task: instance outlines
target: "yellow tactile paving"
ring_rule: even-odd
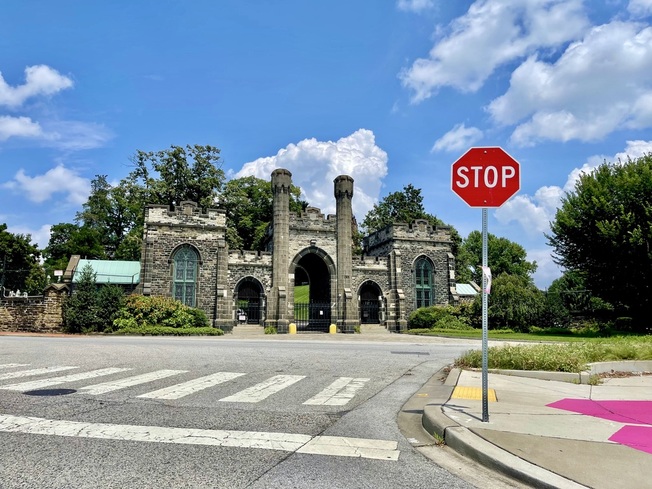
[[[454,390],[451,397],[457,399],[478,400],[482,400],[482,387],[473,387],[457,386]],[[487,397],[488,401],[493,402],[497,401],[496,395],[494,389],[489,388],[487,391]]]

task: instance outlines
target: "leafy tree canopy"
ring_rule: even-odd
[[[488,265],[492,272],[492,276],[495,278],[503,274],[507,274],[521,277],[531,280],[531,274],[535,272],[537,267],[536,262],[527,261],[527,252],[522,246],[503,237],[498,237],[488,232],[487,241],[487,253]],[[479,284],[483,281],[481,268],[482,260],[482,233],[478,231],[472,231],[467,238],[463,241],[457,256],[457,281],[461,283],[472,280]]]
[[[231,180],[227,182],[219,199],[221,207],[226,210],[227,224],[227,241],[231,249],[262,250],[267,226],[271,223],[273,216],[273,198],[270,180],[265,180],[251,176]],[[300,212],[306,209],[307,203],[300,200],[300,187],[292,186],[290,196],[290,212]]]
[[[102,242],[100,230],[92,227],[81,226],[70,223],[60,223],[51,227],[50,236],[48,245],[43,251],[43,255],[45,259],[44,265],[49,272],[56,270],[65,270],[71,256],[74,255],[79,255],[83,258],[94,259],[106,259],[106,254]]]
[[[362,224],[364,231],[368,234],[378,231],[394,223],[410,223],[417,219],[425,219],[433,226],[440,226],[444,225],[443,221],[425,211],[421,189],[416,188],[411,184],[407,184],[402,191],[397,191],[389,194],[374,206],[367,214]]]
[[[412,184],[408,184],[402,191],[397,191],[389,194],[373,207],[367,214],[362,223],[362,229],[363,233],[368,234],[378,231],[394,223],[411,223],[415,220],[420,219],[424,219],[433,227],[447,225],[434,215],[427,213],[423,205],[423,197],[421,194],[421,189],[415,188]],[[452,249],[453,254],[457,255],[461,241],[459,234],[455,228],[450,226],[453,244]]]
[[[579,272],[583,276],[594,295],[612,304],[619,314],[633,317],[641,322],[652,313],[652,298],[650,281],[652,270],[652,153],[634,160],[629,160],[622,164],[604,163],[591,173],[581,175],[573,190],[566,195],[551,224],[551,234],[546,237],[556,256],[556,262],[568,270]]]
[[[36,245],[31,243],[31,235],[14,234],[7,231],[7,226],[4,222],[0,227],[0,285],[9,290],[15,291],[17,290],[26,291],[30,294],[40,294],[44,285],[44,277],[39,264],[40,253]]]

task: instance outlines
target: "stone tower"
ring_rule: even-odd
[[[278,169],[273,171],[271,178],[273,198],[273,232],[272,287],[269,295],[266,325],[276,327],[278,333],[288,333],[289,319],[288,303],[289,283],[288,265],[289,261],[289,204],[292,173],[285,169]]]
[[[340,175],[334,181],[334,195],[336,199],[336,220],[337,258],[337,325],[341,332],[353,333],[355,325],[359,324],[356,298],[354,298],[351,288],[352,279],[352,204],[354,182],[353,178],[347,175]]]

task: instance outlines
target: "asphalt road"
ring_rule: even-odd
[[[58,337],[1,336],[0,347],[0,488],[205,488],[462,488],[473,487],[414,450],[396,424],[401,407],[431,376],[465,350],[478,345],[463,342],[403,341],[325,341],[309,336],[291,341],[224,338]]]

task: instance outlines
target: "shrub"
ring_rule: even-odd
[[[408,321],[408,328],[412,329],[433,328],[439,320],[445,317],[451,316],[460,317],[460,309],[452,306],[430,306],[428,307],[420,308],[410,314]]]
[[[270,326],[268,326],[264,328],[264,334],[277,334],[277,330],[276,327]]]
[[[98,297],[96,281],[96,275],[91,265],[86,265],[81,270],[78,281],[71,296],[66,299],[63,306],[64,326],[64,331],[71,333],[83,333],[93,331],[97,331],[101,329],[102,320],[98,308]]]
[[[208,319],[203,311],[189,307],[171,298],[162,297],[131,295],[127,297],[122,308],[113,323],[118,332],[131,332],[135,328],[140,328],[144,330],[151,327],[176,329],[192,329],[209,327]],[[170,334],[168,333],[156,333],[160,334]]]
[[[105,285],[97,289],[96,298],[98,306],[97,309],[100,314],[101,312],[102,319],[99,331],[110,332],[113,330],[113,322],[117,317],[124,303],[125,299],[124,291],[121,287],[114,285]]]
[[[466,318],[461,318],[453,316],[444,316],[436,322],[434,327],[437,329],[465,330],[469,330],[474,329],[467,323]]]

